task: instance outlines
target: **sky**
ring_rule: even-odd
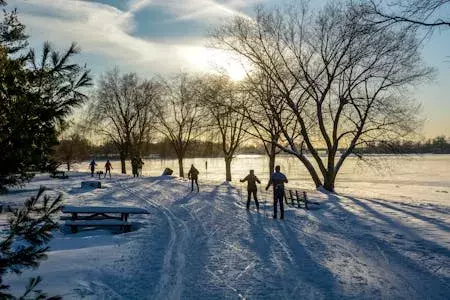
[[[49,41],[59,48],[67,48],[72,41],[76,41],[83,51],[77,58],[77,62],[85,64],[91,69],[94,80],[101,74],[116,66],[125,72],[135,72],[142,76],[149,76],[184,71],[208,71],[218,66],[222,68],[234,79],[241,79],[245,73],[232,57],[222,52],[207,47],[207,35],[209,30],[234,15],[252,17],[255,6],[259,4],[273,5],[277,0],[91,0],[8,0],[8,7],[18,9],[20,19],[26,26],[31,46],[39,49],[44,41]],[[422,105],[424,123],[422,134],[425,139],[441,135],[450,136],[450,30],[440,30],[424,41],[423,54],[425,62],[436,69],[436,78],[431,82],[415,87],[412,94]],[[318,6],[325,2],[315,0],[312,6]]]

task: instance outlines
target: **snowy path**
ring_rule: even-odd
[[[102,230],[86,230],[77,234],[59,233],[51,243],[52,252],[36,273],[43,276],[42,288],[47,291],[62,294],[67,298],[106,299],[331,299],[339,298],[352,299],[447,299],[450,292],[450,206],[400,203],[378,199],[361,199],[351,195],[339,196],[316,193],[311,196],[322,203],[318,209],[308,211],[287,207],[284,221],[271,219],[271,206],[267,205],[266,210],[246,212],[241,196],[235,188],[225,183],[202,185],[200,193],[189,193],[186,181],[166,178],[138,178],[121,177],[107,181],[107,189],[85,191],[75,188],[80,183],[74,179],[72,187],[60,186],[58,182],[52,181],[56,188],[67,193],[67,203],[79,205],[128,205],[145,207],[151,212],[150,216],[141,218],[135,232],[113,235]],[[13,286],[21,286],[32,272],[27,272],[25,277],[13,280]]]

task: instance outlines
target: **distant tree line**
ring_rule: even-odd
[[[437,154],[450,154],[450,140],[446,139],[445,136],[439,136],[433,139],[430,139],[424,142],[418,141],[402,141],[404,142],[396,141],[383,141],[367,145],[365,148],[357,149],[356,152],[359,153],[382,154],[424,154],[428,153]]]
[[[100,145],[93,145],[87,139],[75,134],[67,139],[61,140],[55,151],[56,158],[59,163],[69,170],[73,164],[88,160],[92,158],[101,159],[118,159],[121,158],[113,143],[107,143]],[[375,143],[370,143],[363,147],[354,149],[356,154],[362,154],[450,154],[450,141],[444,136],[440,136],[424,141],[382,141]],[[222,153],[221,144],[217,142],[205,141],[199,141],[195,140],[191,145],[186,153],[186,158],[194,158],[199,157],[210,158],[221,157]],[[143,158],[156,158],[169,159],[178,158],[169,140],[162,140],[162,141],[151,143],[144,143],[141,152]],[[261,142],[259,145],[242,145],[237,152],[239,154],[255,154],[266,155],[266,151],[264,146]],[[316,148],[320,152],[325,153],[327,148]],[[339,153],[346,149],[338,149]],[[305,150],[306,155],[308,150]]]

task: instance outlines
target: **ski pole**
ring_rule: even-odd
[[[263,194],[262,189],[260,184],[259,188],[260,192],[261,200],[263,200]],[[265,217],[265,204],[264,202],[263,209],[263,214]],[[261,204],[263,204],[262,202]]]
[[[265,201],[265,206],[267,206],[267,194],[268,194],[266,190],[265,190],[264,194],[265,192],[265,199],[264,197]],[[268,217],[267,214],[267,210],[265,210],[265,214],[266,218]]]
[[[240,200],[241,204],[243,202],[242,197],[243,199],[242,194],[242,182],[240,185],[240,194],[241,202]]]

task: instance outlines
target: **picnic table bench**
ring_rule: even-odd
[[[149,212],[143,208],[131,207],[113,207],[91,206],[62,206],[61,211],[65,214],[69,214],[60,217],[61,220],[66,220],[65,225],[69,226],[73,233],[77,232],[78,227],[103,227],[118,226],[123,231],[128,232],[131,228],[131,223],[127,221],[130,214],[149,214]]]
[[[51,171],[50,173],[50,177],[53,178],[67,179],[68,177],[65,173],[65,171],[64,171],[54,170],[56,171]]]

